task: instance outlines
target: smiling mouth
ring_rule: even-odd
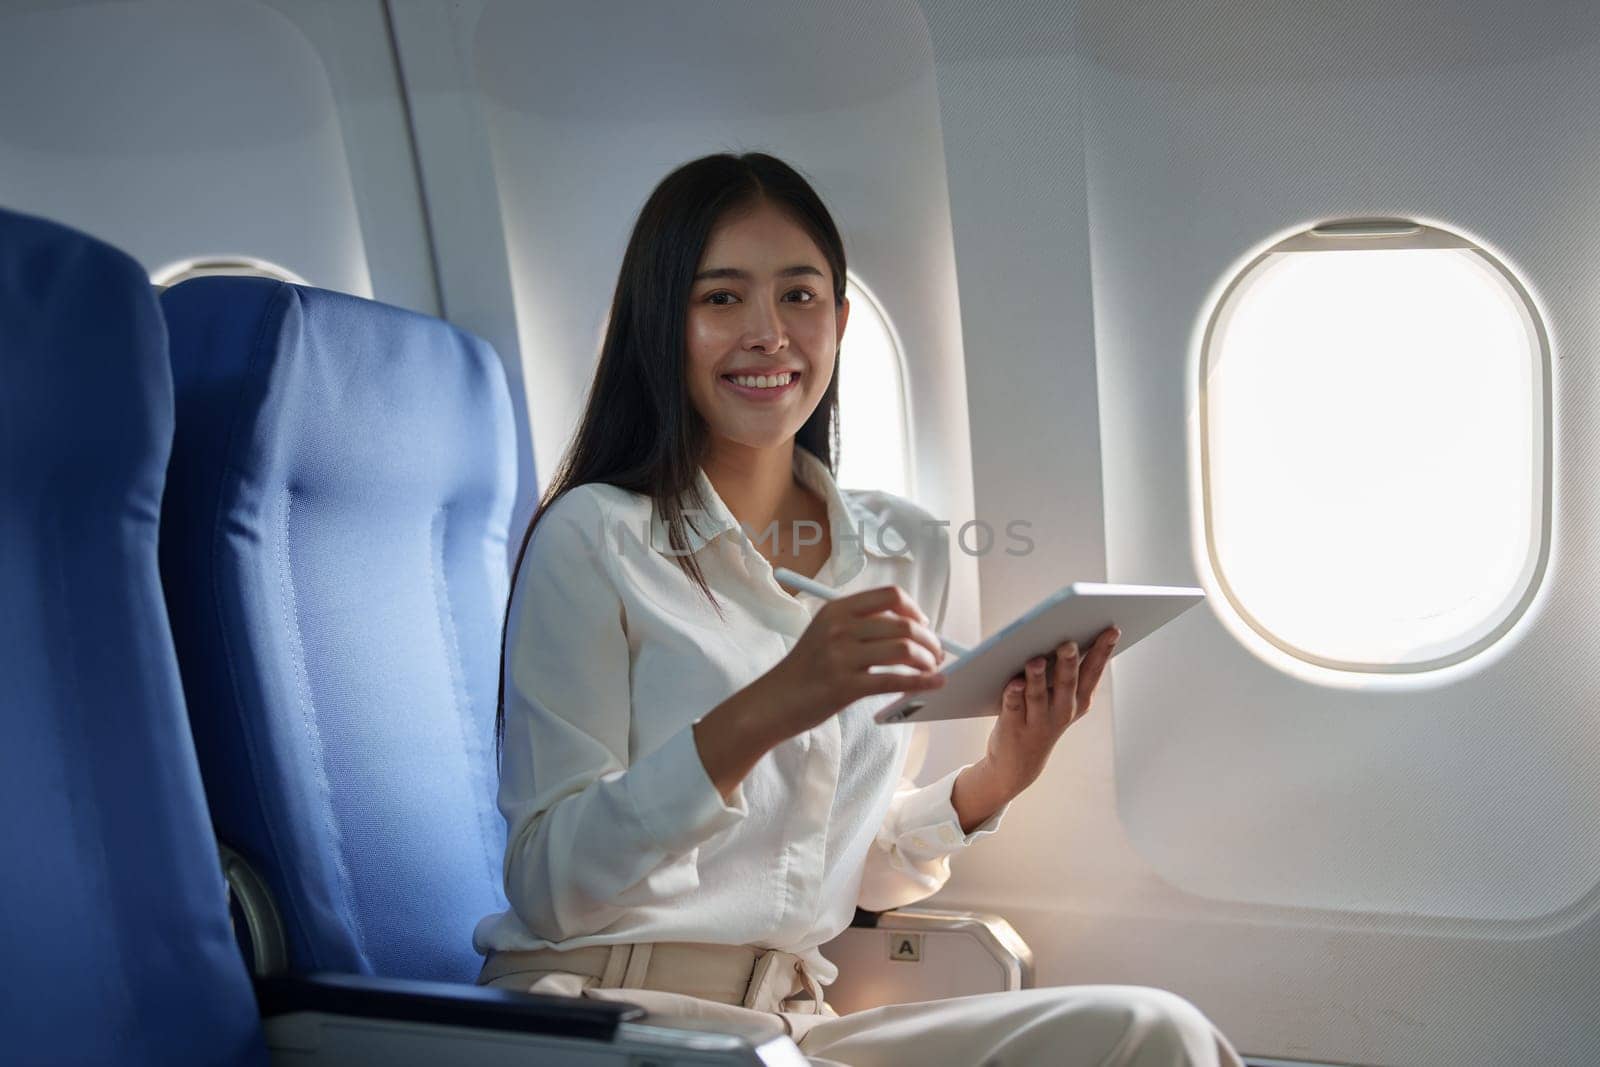
[[[721,380],[738,390],[748,394],[781,393],[795,385],[801,377],[801,371],[790,371],[775,375],[722,375]]]

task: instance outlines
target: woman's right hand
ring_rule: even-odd
[[[775,728],[786,739],[807,731],[859,699],[870,695],[937,689],[946,681],[937,668],[944,654],[936,634],[914,601],[900,588],[889,584],[824,603],[789,654],[754,684],[770,692]],[[894,665],[916,668],[916,673],[874,671],[869,668]]]

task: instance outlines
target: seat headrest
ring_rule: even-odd
[[[132,258],[102,242],[57,223],[0,209],[0,351],[6,358],[0,388],[0,474],[8,490],[52,488],[60,505],[86,509],[107,503],[97,493],[105,487],[132,494],[152,523],[157,512],[173,420],[171,377],[164,357],[166,333],[147,275]]]

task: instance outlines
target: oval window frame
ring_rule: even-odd
[[[898,394],[896,398],[901,416],[901,438],[898,444],[904,492],[879,485],[855,487],[865,489],[884,489],[910,500],[916,500],[917,472],[912,452],[912,444],[915,440],[914,418],[910,395],[910,378],[904,348],[899,334],[882,301],[853,271],[847,271],[847,296],[852,300],[852,319],[859,305],[865,304],[883,327],[891,351]],[[847,325],[839,359],[849,358],[850,333]],[[839,415],[841,427],[847,422],[841,396]],[[844,487],[850,483],[842,470],[839,484]],[[841,429],[840,453],[845,454],[843,436]]]
[[[1210,301],[1198,342],[1196,368],[1197,483],[1203,568],[1233,614],[1255,637],[1289,660],[1272,664],[1303,675],[1305,668],[1334,674],[1310,675],[1343,685],[1366,677],[1395,681],[1418,680],[1466,663],[1488,652],[1523,620],[1544,586],[1552,552],[1555,479],[1553,379],[1553,356],[1549,330],[1540,305],[1502,255],[1443,225],[1404,218],[1339,218],[1300,228],[1246,258]],[[1208,386],[1217,331],[1238,292],[1272,256],[1286,252],[1394,249],[1466,249],[1495,270],[1521,301],[1538,345],[1533,372],[1539,380],[1532,392],[1538,401],[1536,449],[1539,455],[1537,533],[1539,541],[1525,585],[1500,620],[1472,642],[1449,653],[1424,660],[1399,663],[1341,660],[1299,647],[1277,635],[1242,603],[1220,562],[1216,546],[1210,448],[1211,406]]]

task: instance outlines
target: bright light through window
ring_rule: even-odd
[[[908,423],[902,359],[894,333],[879,303],[852,278],[847,282],[847,295],[851,305],[850,316],[840,348],[839,367],[840,465],[836,480],[844,488],[884,490],[908,498],[913,495],[908,450]]]
[[[1338,228],[1310,231],[1277,246],[1245,269],[1221,301],[1202,350],[1202,463],[1207,547],[1220,589],[1247,624],[1280,649],[1322,666],[1359,671],[1420,671],[1464,660],[1502,635],[1527,606],[1544,566],[1548,536],[1545,338],[1530,301],[1512,276],[1481,250],[1444,231],[1414,225],[1396,235],[1321,236]]]

